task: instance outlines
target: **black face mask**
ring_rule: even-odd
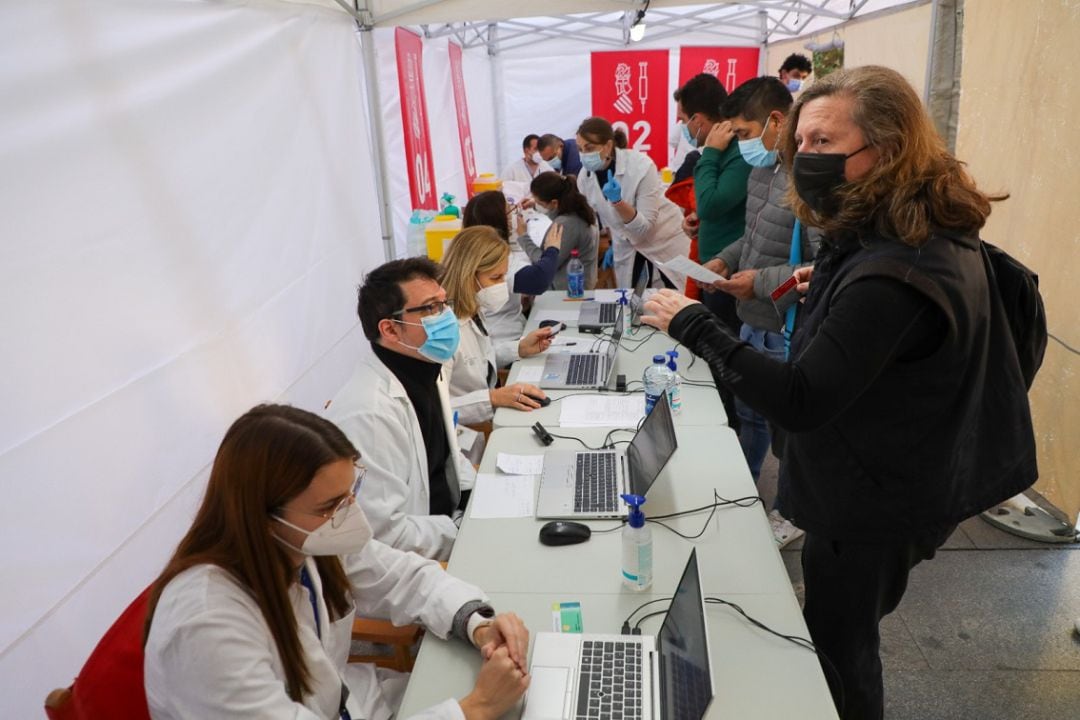
[[[835,192],[846,180],[845,173],[845,164],[847,159],[867,149],[868,144],[863,147],[849,154],[837,153],[796,153],[793,165],[793,180],[797,194],[812,210],[821,215],[831,215],[837,210]]]

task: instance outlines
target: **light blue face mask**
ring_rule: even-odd
[[[801,89],[802,85],[802,80],[797,78],[792,78],[787,81],[786,86],[789,91],[793,93],[797,92]]]
[[[561,159],[559,156],[554,156],[549,163],[552,169],[557,172],[561,170],[562,166]]]
[[[688,126],[688,123],[684,123],[682,126],[682,133],[684,138],[691,147],[698,148],[698,142],[696,138],[691,133]]]
[[[761,135],[751,140],[739,140],[739,150],[744,160],[750,165],[754,167],[770,167],[776,164],[777,160],[777,152],[775,149],[770,151],[765,148],[763,141],[763,137],[768,128],[770,120],[768,117],[765,122]]]
[[[460,332],[457,318],[452,309],[447,307],[439,315],[422,318],[421,323],[414,323],[398,320],[400,324],[421,325],[426,330],[427,338],[423,344],[418,347],[402,344],[417,351],[426,358],[436,363],[442,364],[452,359],[458,347],[460,340]]]
[[[596,172],[602,170],[605,164],[598,150],[594,152],[581,153],[580,158],[583,166],[587,171]]]

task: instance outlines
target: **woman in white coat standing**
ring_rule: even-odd
[[[682,212],[663,195],[659,173],[653,161],[643,153],[617,147],[616,132],[607,120],[596,116],[584,120],[576,133],[583,169],[577,180],[579,189],[596,212],[604,226],[611,230],[615,273],[618,286],[626,288],[633,286],[635,252],[653,263],[663,263],[677,256],[688,257],[690,240],[682,230]],[[682,274],[663,269],[662,274],[666,286],[683,292],[687,278]]]
[[[444,364],[444,372],[448,374],[451,404],[462,424],[473,425],[491,420],[496,407],[506,407],[527,411],[540,407],[539,400],[546,397],[541,389],[528,383],[518,383],[496,388],[497,371],[521,358],[535,355],[550,347],[551,328],[540,328],[522,337],[504,341],[493,341],[485,318],[503,307],[509,294],[507,279],[510,248],[493,227],[476,226],[465,229],[454,238],[443,258],[440,283],[454,302],[454,311],[459,320],[460,342],[452,360]]]
[[[248,717],[306,719],[346,718],[386,720],[396,713],[404,676],[363,664],[347,664],[354,614],[388,617],[398,625],[419,622],[441,638],[454,634],[477,645],[485,659],[473,691],[459,701],[449,699],[422,712],[421,717],[451,720],[493,720],[515,703],[529,683],[523,671],[529,633],[515,614],[495,615],[480,589],[449,576],[437,563],[376,542],[354,495],[364,475],[357,452],[337,426],[311,413],[282,405],[264,405],[247,412],[230,427],[215,458],[204,500],[191,527],[153,587],[149,601],[144,656],[144,684],[151,716],[156,719]]]

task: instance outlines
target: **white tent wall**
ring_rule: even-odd
[[[812,53],[805,48],[808,42],[826,43],[835,35],[844,41],[844,66],[849,67],[871,64],[885,65],[901,73],[915,88],[920,97],[924,96],[933,4],[926,0],[900,8],[885,10],[849,21],[835,28],[793,40],[770,44],[767,49],[766,73],[775,75],[786,57],[793,53],[800,53],[808,56]]]
[[[1074,119],[1080,114],[1080,82],[1073,73],[1047,70],[1063,67],[1062,58],[1071,56],[1080,45],[1080,3],[1039,0],[1019,4],[1005,0],[969,0],[964,5],[963,59],[957,152],[984,191],[1011,193],[1010,200],[995,204],[982,237],[1010,252],[1038,273],[1050,331],[1074,348],[1080,348],[1080,323],[1075,312],[1080,303],[1080,225],[1077,221],[1077,198],[1080,194],[1080,156]],[[1030,394],[1037,441],[1040,480],[1035,487],[1076,524],[1080,510],[1080,376],[1077,356],[1052,339]]]
[[[0,528],[6,558],[0,604],[0,718],[39,717],[46,691],[69,683],[113,618],[155,577],[188,524],[205,486],[209,463],[228,423],[255,403],[278,399],[316,410],[348,376],[359,342],[353,290],[363,270],[382,261],[366,118],[359,46],[353,21],[339,11],[263,0],[229,3],[182,0],[119,0],[105,4],[27,0],[0,8],[0,96],[6,98],[0,120],[0,212],[4,225],[0,318],[6,346],[0,427],[0,475],[5,493]]]

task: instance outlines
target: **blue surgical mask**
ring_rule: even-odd
[[[559,156],[554,156],[549,163],[552,169],[557,172],[561,170],[562,166],[561,159]]]
[[[422,318],[421,324],[427,333],[427,338],[421,346],[416,347],[401,343],[407,347],[416,350],[422,355],[433,362],[441,364],[449,361],[455,354],[460,341],[460,331],[457,318],[452,309],[447,307],[438,315]],[[400,324],[417,325],[418,324],[398,320]]]
[[[605,163],[601,156],[599,151],[582,153],[581,152],[580,157],[583,167],[587,170],[593,172],[597,172],[603,169]]]
[[[763,142],[763,137],[768,128],[770,120],[767,118],[760,136],[749,140],[739,140],[739,150],[744,160],[750,165],[754,167],[770,167],[776,164],[777,160],[777,152],[775,149],[771,151],[766,149]]]
[[[801,89],[802,85],[802,80],[797,78],[792,78],[787,81],[786,86],[789,91],[793,93],[797,92]]]
[[[682,133],[684,138],[688,144],[692,147],[697,148],[698,144],[697,138],[692,135],[687,124],[684,123],[682,126]]]

